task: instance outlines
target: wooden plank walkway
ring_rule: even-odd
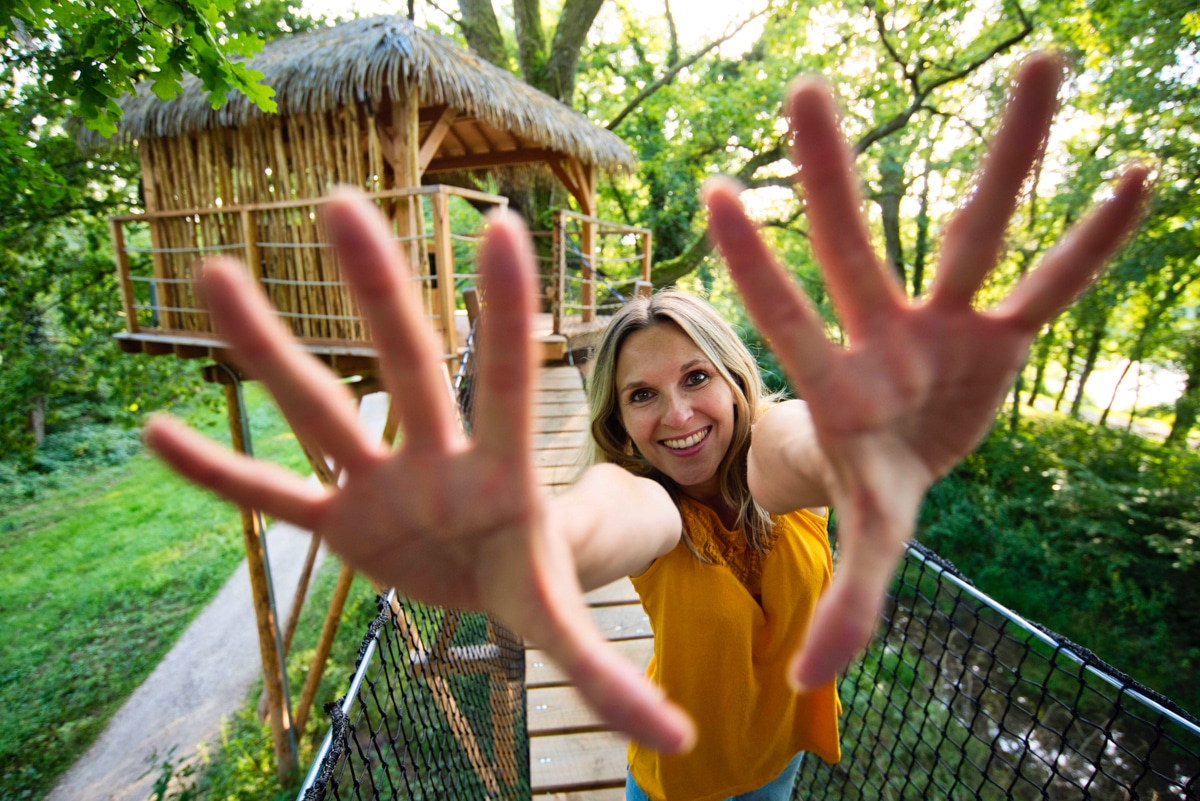
[[[526,649],[527,716],[530,738],[531,781],[534,801],[621,801],[624,797],[627,737],[607,731],[554,664],[540,650]],[[547,367],[542,370],[535,400],[535,465],[541,484],[552,493],[570,484],[582,466],[580,459],[587,434],[587,408],[581,376],[575,367]],[[649,624],[630,581],[624,579],[589,593],[586,597],[598,626],[618,651],[642,668],[649,662],[653,643]]]

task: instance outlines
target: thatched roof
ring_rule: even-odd
[[[570,155],[606,170],[631,170],[636,163],[632,152],[619,137],[589,121],[586,117],[446,39],[419,28],[404,16],[384,16],[360,19],[268,43],[247,65],[264,74],[262,81],[275,89],[280,114],[329,110],[367,99],[377,108],[388,87],[406,79],[416,79],[422,106],[446,104],[533,144]],[[125,113],[118,134],[125,140],[176,136],[196,130],[251,125],[267,116],[240,93],[232,93],[228,103],[215,111],[196,77],[186,76],[180,95],[170,102],[160,101],[144,82],[135,95],[119,101]]]

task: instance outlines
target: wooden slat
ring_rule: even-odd
[[[547,449],[581,449],[587,443],[588,433],[584,430],[575,430],[573,431],[552,431],[540,433],[533,435],[533,446],[534,450]]]
[[[600,718],[587,705],[577,689],[572,686],[554,686],[531,689],[527,692],[528,729],[530,736],[541,736],[599,730],[604,728]]]
[[[586,403],[577,402],[559,403],[545,403],[537,402],[533,404],[533,415],[535,418],[542,417],[569,417],[579,414],[586,414]]]
[[[534,466],[539,467],[574,467],[580,465],[582,448],[552,449],[544,449],[536,451],[534,455]]]
[[[587,412],[581,411],[579,413],[566,417],[535,417],[533,421],[533,433],[547,433],[567,431],[587,431],[589,424]]]
[[[530,743],[531,784],[534,793],[560,792],[624,786],[626,774],[627,739],[609,732],[596,732],[563,737],[531,737]]]
[[[578,468],[571,466],[551,466],[549,467],[535,467],[534,470],[539,486],[566,486],[573,483],[579,472]]]
[[[622,801],[626,798],[624,784],[620,786],[602,789],[557,793],[533,796],[533,801]]]
[[[582,388],[552,388],[538,387],[534,394],[534,402],[540,404],[549,404],[553,403],[562,404],[582,404],[586,406],[587,402],[586,395]]]
[[[610,605],[622,603],[639,603],[640,601],[630,579],[625,577],[585,594],[585,602],[593,606],[602,605]]]
[[[539,687],[560,686],[566,683],[566,677],[556,664],[542,651],[529,648],[526,652],[526,686],[531,690]],[[615,651],[631,661],[640,669],[644,669],[649,662],[653,652],[653,640],[649,638],[615,641],[610,646]]]
[[[640,604],[623,605],[594,608],[591,614],[601,632],[608,640],[620,640],[651,637],[652,631],[648,618]]]

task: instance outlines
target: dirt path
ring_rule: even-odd
[[[218,735],[222,719],[239,709],[262,672],[247,567],[244,559],[234,574],[190,626],[160,664],[114,716],[101,736],[63,777],[47,797],[47,801],[143,801],[150,795],[155,775],[138,778],[148,769],[147,759],[155,752],[164,757],[174,745],[178,757],[193,755],[201,743],[212,742]],[[309,534],[286,524],[275,524],[268,530],[267,543],[278,610],[286,617],[309,543]],[[378,437],[386,411],[386,397],[372,394],[363,400],[362,421]]]

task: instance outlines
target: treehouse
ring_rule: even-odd
[[[194,76],[175,100],[164,103],[145,87],[125,103],[120,135],[138,148],[145,213],[113,217],[111,224],[127,330],[118,337],[125,351],[226,360],[222,345],[192,289],[193,265],[201,258],[225,254],[242,259],[302,344],[344,375],[370,370],[372,352],[367,329],[341,277],[317,211],[327,190],[342,183],[363,189],[383,208],[422,285],[427,314],[442,335],[446,357],[452,363],[463,344],[465,306],[461,293],[471,285],[471,255],[483,209],[508,204],[506,198],[474,187],[549,179],[560,181],[579,208],[555,214],[554,244],[542,267],[551,321],[541,321],[547,358],[562,357],[564,330],[597,317],[596,258],[614,261],[627,285],[649,276],[649,232],[595,218],[597,173],[630,171],[634,155],[620,139],[553,99],[441,37],[419,29],[403,16],[357,20],[267,44],[250,64],[276,92],[278,114],[265,114],[240,94],[216,111]]]
[[[265,114],[239,94],[215,111],[197,79],[189,77],[179,98],[163,103],[145,86],[123,104],[122,139],[139,153],[144,213],[113,217],[111,227],[126,330],[117,336],[125,352],[211,359],[204,377],[225,385],[233,447],[249,453],[239,373],[192,287],[196,260],[221,255],[240,258],[303,346],[344,376],[360,376],[353,388],[360,396],[374,389],[375,358],[366,324],[344,282],[318,212],[327,191],[337,184],[362,188],[383,210],[420,283],[425,312],[440,333],[448,368],[468,367],[462,356],[472,309],[473,253],[484,210],[508,204],[508,198],[482,189],[557,180],[579,208],[555,211],[549,246],[540,248],[547,307],[538,320],[546,361],[563,358],[567,334],[601,324],[604,311],[649,285],[650,232],[596,218],[597,175],[632,170],[635,158],[621,140],[564,105],[403,17],[365,18],[271,43],[249,63],[276,92],[278,114]],[[285,778],[295,770],[295,734],[309,713],[354,572],[342,569],[313,664],[294,708],[283,666],[319,546],[313,537],[286,625],[281,625],[272,592],[261,515],[241,509],[266,690],[279,774]],[[459,672],[486,671],[494,704],[510,719],[523,721],[521,681],[471,656]],[[493,777],[452,693],[437,691],[435,704],[480,777]],[[447,612],[431,651],[419,636],[410,637],[409,651],[421,665],[451,651],[457,617]],[[320,450],[301,440],[314,472],[326,484],[339,479]],[[573,372],[570,394],[558,385],[547,390],[557,415],[564,393],[583,403],[579,372]],[[393,440],[397,429],[390,414],[384,437]]]

